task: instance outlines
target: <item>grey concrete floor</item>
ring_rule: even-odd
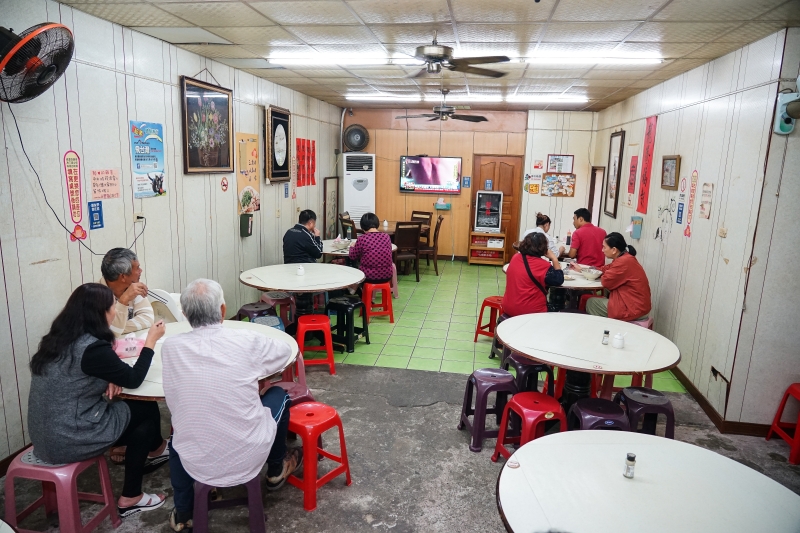
[[[302,491],[287,485],[277,492],[264,494],[268,532],[300,532],[503,532],[495,504],[495,484],[501,465],[489,461],[495,440],[487,440],[481,453],[471,453],[468,448],[469,434],[456,430],[466,375],[361,366],[337,365],[337,375],[331,377],[320,367],[308,370],[308,382],[317,400],[335,406],[343,419],[353,482],[348,488],[342,475],[318,491],[318,508],[312,512],[303,511]],[[788,445],[778,439],[767,442],[761,438],[720,434],[690,395],[667,392],[676,410],[676,438],[723,454],[761,472],[800,494],[800,466],[787,465]],[[97,532],[170,532],[167,517],[172,505],[171,497],[163,508],[129,518],[115,531],[106,519]],[[246,508],[218,510],[212,514],[211,531],[227,532],[248,532]],[[171,495],[168,465],[145,478],[144,490]],[[50,532],[58,531],[57,518],[46,518],[40,510],[22,524],[28,528]],[[35,499],[40,489],[32,482],[17,483],[18,507]],[[110,465],[116,495],[121,488],[123,467]],[[331,432],[325,442],[326,449],[338,450],[338,440]],[[94,479],[81,480],[81,489],[93,489],[97,484]],[[169,427],[169,412],[162,408],[165,435]],[[240,494],[240,489],[224,489],[224,498]],[[91,507],[85,508],[86,516],[91,516]],[[320,468],[325,471],[327,461],[323,461]]]

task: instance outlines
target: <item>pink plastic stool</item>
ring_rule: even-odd
[[[279,291],[271,291],[262,294],[260,301],[269,305],[275,308],[279,307],[280,317],[286,327],[296,319],[296,302],[294,297],[287,293]]]
[[[64,465],[51,465],[40,460],[33,455],[33,447],[29,447],[12,460],[6,475],[5,488],[5,521],[20,533],[38,533],[32,530],[19,528],[18,523],[23,520],[41,506],[45,506],[45,512],[49,516],[56,512],[59,517],[59,528],[62,533],[88,533],[97,528],[107,515],[115,529],[121,524],[113,494],[107,463],[103,455],[88,460]],[[43,495],[22,511],[17,514],[14,487],[14,481],[18,478],[42,481]],[[77,479],[80,474],[96,463],[98,467],[102,494],[78,492]],[[82,524],[79,500],[90,501],[103,504],[102,509],[86,524]]]

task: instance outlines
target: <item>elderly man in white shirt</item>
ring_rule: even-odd
[[[167,338],[162,346],[163,384],[167,404],[172,415],[173,435],[169,459],[175,506],[170,516],[170,525],[177,531],[192,527],[195,481],[218,487],[229,487],[243,484],[255,478],[267,462],[267,490],[275,490],[281,487],[288,476],[302,465],[302,448],[286,449],[286,437],[288,429],[290,399],[281,387],[272,387],[259,399],[258,378],[281,371],[292,352],[288,343],[245,330],[224,328],[222,324],[226,310],[221,286],[213,280],[199,279],[189,284],[181,295],[180,301],[185,315],[194,330]]]

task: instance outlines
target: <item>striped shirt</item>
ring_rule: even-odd
[[[138,295],[128,306],[121,303],[115,298],[115,306],[116,314],[110,328],[117,338],[129,333],[150,328],[155,322],[154,313],[153,309],[148,299]],[[104,278],[100,279],[99,284],[107,285]]]
[[[220,324],[195,329],[190,332],[168,337],[161,350],[165,399],[172,416],[174,433],[172,442],[186,471],[196,481],[219,487],[228,487],[246,483],[258,474],[266,461],[276,434],[277,427],[269,408],[262,406],[258,393],[258,379],[282,370],[292,351],[287,343],[247,330],[225,328]]]

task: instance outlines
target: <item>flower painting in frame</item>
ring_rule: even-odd
[[[233,172],[233,126],[232,91],[228,89],[183,76],[181,81],[184,170],[184,174]]]

